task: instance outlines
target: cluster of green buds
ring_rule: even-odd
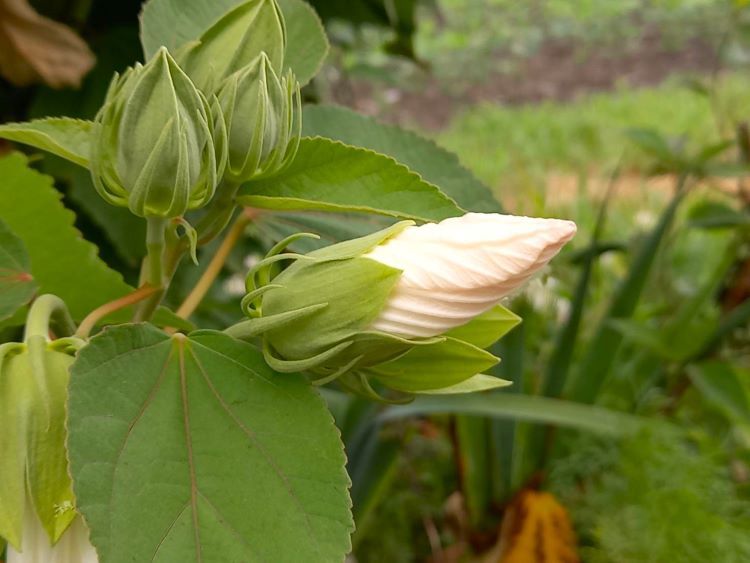
[[[103,198],[114,205],[127,206],[134,214],[148,218],[172,219],[182,217],[187,211],[203,207],[216,195],[219,207],[233,208],[232,197],[241,183],[275,174],[295,157],[301,130],[301,106],[299,84],[291,71],[282,72],[286,43],[286,30],[282,14],[275,0],[249,0],[236,5],[194,41],[185,45],[173,56],[163,47],[144,65],[138,64],[113,79],[104,104],[95,119],[90,165],[94,185]]]
[[[210,201],[222,176],[226,158],[224,121],[217,107],[212,108],[203,95],[163,47],[144,65],[138,64],[113,80],[105,101],[95,120],[91,160],[92,177],[98,192],[109,203],[127,207],[137,216],[169,218],[180,217],[189,210],[201,207]]]
[[[239,339],[261,338],[266,361],[279,372],[306,371],[314,375],[318,384],[337,380],[346,388],[380,399],[372,381],[404,393],[459,393],[502,386],[508,383],[483,373],[500,360],[485,350],[520,321],[513,313],[499,305],[499,301],[547,263],[575,233],[575,224],[568,221],[474,213],[418,227],[408,220],[368,236],[340,243],[303,255],[284,252],[285,247],[304,233],[279,242],[247,275],[247,293],[241,305],[249,318],[226,331]],[[291,264],[278,274],[278,263],[292,260]]]
[[[74,353],[84,343],[74,338],[64,338],[48,341],[46,322],[39,327],[31,320],[27,326],[27,335],[23,343],[8,343],[0,345],[0,536],[8,542],[8,561],[67,561],[96,562],[96,554],[87,537],[88,533],[76,512],[65,447],[68,370],[74,359]],[[53,296],[41,296],[32,307],[32,312],[61,302]]]

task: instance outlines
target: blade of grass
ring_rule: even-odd
[[[609,203],[616,190],[617,181],[620,175],[620,165],[618,164],[611,174],[606,192],[599,208],[598,214],[588,251],[583,259],[580,277],[576,287],[569,317],[562,329],[558,332],[554,348],[549,361],[542,387],[542,394],[551,397],[556,397],[560,395],[565,386],[568,376],[576,343],[595,262],[599,255],[597,251],[604,230]]]
[[[662,241],[672,225],[677,210],[684,197],[684,188],[687,178],[684,174],[677,181],[676,193],[662,214],[659,221],[641,245],[626,276],[617,289],[607,312],[601,321],[594,337],[590,344],[575,378],[570,381],[565,396],[578,402],[593,403],[607,378],[623,339],[622,335],[609,321],[613,319],[627,319],[631,317],[637,305]]]
[[[490,504],[493,476],[490,469],[490,453],[488,420],[482,417],[472,416],[455,416],[455,424],[456,456],[461,487],[469,514],[469,520],[472,527],[477,527]]]
[[[587,405],[559,399],[519,394],[512,394],[500,391],[491,393],[455,396],[441,396],[419,397],[410,404],[387,407],[378,417],[383,422],[418,416],[441,414],[463,414],[485,416],[494,418],[524,421],[540,424],[552,424],[558,426],[614,436],[626,435],[636,431],[644,424],[659,424],[669,428],[668,423],[644,418],[592,405]]]

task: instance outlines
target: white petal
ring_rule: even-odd
[[[410,227],[364,255],[403,272],[384,310],[372,325],[373,329],[409,337],[435,336],[457,326],[465,324],[478,315],[488,310],[518,287],[556,255],[565,243],[575,235],[576,225],[572,221],[493,214],[470,213],[460,217],[447,219],[442,222]]]
[[[46,533],[32,508],[28,504],[24,516],[22,551],[17,553],[11,546],[7,546],[7,563],[98,563],[98,557],[89,540],[88,530],[80,517],[77,517],[55,545],[51,546],[50,541]]]

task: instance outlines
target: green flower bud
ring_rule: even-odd
[[[134,214],[144,217],[172,218],[182,216],[186,211],[204,206],[212,197],[223,172],[226,156],[222,117],[215,115],[206,99],[163,47],[146,65],[137,65],[114,79],[104,104],[95,120],[91,165],[92,178],[99,194],[111,204],[128,207]]]
[[[207,93],[215,92],[225,78],[246,66],[262,53],[266,54],[272,67],[277,73],[281,72],[286,45],[286,31],[283,16],[275,0],[250,0],[240,4],[233,8],[214,24],[197,40],[186,45],[177,52],[176,58],[200,90]]]
[[[228,334],[245,339],[261,335],[264,355],[270,366],[280,372],[307,371],[317,376],[319,384],[337,379],[345,388],[381,399],[370,380],[404,393],[462,393],[504,386],[509,382],[482,374],[500,360],[485,350],[520,321],[516,316],[498,303],[551,260],[576,233],[576,225],[570,221],[491,214],[469,213],[418,227],[406,221],[368,236],[338,244],[302,256],[279,253],[292,239],[281,242],[250,272],[243,307],[250,319],[227,329]],[[288,268],[272,279],[276,261],[295,260]]]
[[[34,336],[25,343],[11,343],[0,345],[0,535],[18,550],[24,549],[34,532],[29,522],[38,521],[46,533],[48,545],[56,543],[76,518],[75,502],[69,476],[65,445],[65,406],[67,397],[68,369],[73,360],[72,351],[64,339],[48,343],[43,336]]]
[[[466,392],[502,386],[508,382],[481,374],[499,360],[484,349],[512,328],[518,321],[516,315],[493,303],[483,311],[478,311],[460,326],[432,335],[407,335],[379,329],[379,319],[392,305],[405,271],[373,258],[375,250],[402,238],[414,226],[409,220],[368,236],[337,244],[303,255],[280,253],[295,237],[282,241],[249,273],[247,283],[248,293],[243,301],[243,310],[250,319],[226,330],[230,335],[244,339],[261,336],[265,359],[273,369],[282,372],[306,371],[314,375],[318,385],[336,379],[345,387],[372,397],[381,398],[370,384],[371,379],[402,393]],[[274,277],[276,262],[294,260],[290,266]]]
[[[294,158],[299,142],[301,123],[301,112],[299,86],[290,70],[280,81],[266,53],[261,53],[251,64],[231,75],[223,83],[217,95],[227,124],[228,144],[228,160],[225,175],[231,182],[241,183],[255,178],[272,175],[280,170]]]

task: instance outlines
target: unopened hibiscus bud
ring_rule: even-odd
[[[8,542],[8,563],[40,562],[63,563],[75,562],[92,563],[96,561],[96,554],[88,539],[86,529],[77,514],[69,475],[65,444],[65,408],[67,397],[68,369],[73,360],[74,345],[66,339],[48,342],[43,335],[27,337],[26,343],[11,343],[0,345],[0,536]]]
[[[290,70],[281,80],[277,75],[269,58],[265,53],[261,53],[251,64],[229,76],[223,83],[217,94],[227,125],[228,143],[228,161],[224,176],[234,183],[241,183],[256,178],[269,176],[280,170],[293,159],[299,143],[301,120],[299,85]]]
[[[304,256],[277,253],[283,242],[247,276],[249,292],[242,304],[251,319],[227,330],[241,339],[262,335],[266,360],[278,371],[306,370],[320,377],[320,383],[337,378],[347,387],[373,394],[370,378],[399,391],[427,393],[471,391],[499,386],[507,382],[481,374],[500,360],[484,350],[518,323],[519,319],[497,303],[547,263],[575,233],[575,224],[569,221],[473,213],[418,227],[408,220],[368,236],[327,247]],[[272,280],[269,272],[275,262],[292,258],[296,261]]]
[[[178,51],[176,58],[199,89],[208,94],[216,91],[224,79],[247,65],[262,53],[266,54],[272,67],[277,74],[281,73],[286,45],[286,31],[283,16],[276,0],[249,0],[234,7],[212,26],[197,40],[188,44]]]
[[[114,80],[103,106],[96,118],[93,134],[91,168],[94,184],[102,197],[113,205],[126,206],[135,214],[144,217],[172,218],[182,216],[186,211],[204,206],[212,197],[222,175],[226,156],[223,123],[219,117],[214,115],[208,102],[163,47],[145,66],[137,65]]]

